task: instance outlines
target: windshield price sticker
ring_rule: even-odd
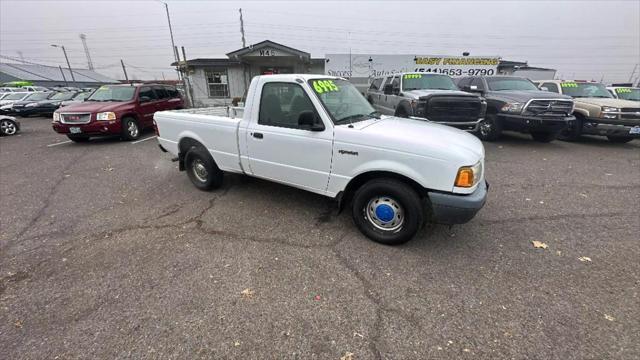
[[[569,87],[573,88],[577,88],[578,86],[578,84],[574,82],[563,82],[565,83],[561,83],[561,87],[565,88],[565,87],[569,88]]]
[[[422,78],[422,75],[420,74],[405,74],[404,77],[404,79],[413,79]]]
[[[313,82],[313,86],[315,91],[320,94],[325,92],[338,91],[339,91],[339,87],[335,84],[333,80],[318,80]]]
[[[618,93],[631,93],[631,89],[629,88],[617,88],[616,91]]]

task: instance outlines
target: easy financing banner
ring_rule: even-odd
[[[365,54],[327,54],[325,61],[325,74],[328,75],[349,78],[370,78],[403,72],[415,72],[444,74],[454,77],[462,76],[491,75],[497,74],[497,68],[500,58],[496,56],[486,57],[457,56],[421,55],[387,55]]]

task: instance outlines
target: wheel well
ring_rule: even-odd
[[[403,114],[407,116],[412,115],[410,111],[408,110],[408,106],[406,102],[401,102],[397,107],[395,113],[396,116]]]
[[[186,153],[192,146],[199,147],[206,149],[206,147],[198,141],[192,138],[186,137],[181,139],[178,146],[178,154],[179,170],[181,171],[185,170],[185,166],[184,162]]]
[[[373,171],[369,172],[363,173],[350,180],[344,191],[338,196],[340,208],[349,203],[357,189],[367,182],[374,179],[381,178],[389,178],[398,180],[408,185],[418,193],[423,198],[428,197],[428,190],[423,187],[415,181],[403,175],[391,172],[383,171]]]

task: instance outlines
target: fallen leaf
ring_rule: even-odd
[[[444,349],[440,346],[437,346],[438,351],[439,350],[443,350]]]
[[[525,201],[531,201],[531,199],[529,198],[525,198]]]
[[[556,250],[556,254],[559,256],[563,255],[562,254],[562,252],[558,250],[557,252]]]
[[[252,290],[249,288],[245,288],[241,293],[242,296],[246,298],[252,298],[255,293],[256,292]]]
[[[355,332],[353,333],[353,337],[357,337],[355,336],[362,338],[364,337],[362,334]]]
[[[319,295],[315,295],[314,300],[319,301],[321,300],[321,296]]]
[[[340,359],[341,360],[353,360],[354,358],[354,354],[350,352],[346,352]]]
[[[16,320],[14,323],[14,325],[18,328],[22,328],[23,324],[22,326],[22,321],[20,320]]]
[[[588,196],[587,194],[581,193],[579,195],[585,198],[589,197]]]
[[[590,262],[593,260],[589,257],[583,256],[578,258],[581,262]]]
[[[471,352],[471,350],[467,348],[465,348],[464,347],[463,352]]]
[[[239,341],[235,341],[234,344],[235,348],[236,347],[240,346],[240,342]]]
[[[604,314],[605,319],[609,320],[610,321],[615,321],[615,318],[613,316],[606,314]]]
[[[544,201],[541,201],[538,203],[543,204],[544,204]]]
[[[547,249],[548,247],[549,246],[545,243],[538,241],[535,240],[531,242],[533,243],[534,248],[538,248]]]

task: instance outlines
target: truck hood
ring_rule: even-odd
[[[428,89],[420,89],[422,90],[417,90],[405,91],[401,92],[406,96],[408,96],[417,99],[424,96],[428,96],[436,94],[439,95],[453,95],[462,96],[477,97],[477,95],[462,91],[458,90],[450,90]]]
[[[352,128],[348,128],[348,125],[341,125],[337,128],[345,128],[345,131],[336,131],[336,141],[386,148],[392,151],[400,151],[447,161],[455,158],[466,165],[473,165],[484,157],[484,147],[478,138],[464,131],[451,127],[434,123],[428,121],[387,116],[383,116],[379,119],[373,119],[354,123]]]
[[[84,102],[70,105],[63,108],[63,111],[76,112],[81,112],[92,113],[110,111],[115,111],[119,110],[128,105],[133,103],[133,101],[123,102],[115,102],[117,101],[109,102],[86,101]]]
[[[584,97],[586,98],[575,98],[574,100],[577,104],[581,103],[599,106],[606,106],[620,108],[636,108],[640,107],[640,102],[633,101],[629,100],[612,98],[590,98]]]
[[[509,102],[518,102],[523,103],[528,101],[532,99],[551,99],[568,100],[572,100],[572,98],[568,96],[552,92],[547,91],[527,90],[507,90],[503,91],[494,91],[488,92],[486,97],[488,97]]]

